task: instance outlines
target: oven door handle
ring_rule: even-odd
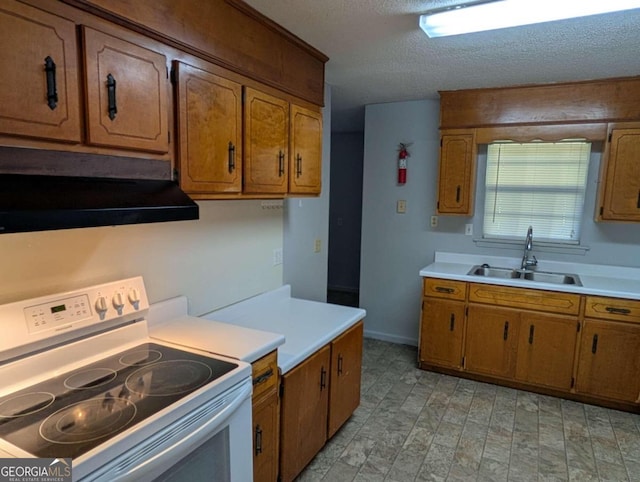
[[[137,480],[146,480],[150,474],[153,479],[174,465],[164,466],[169,459],[176,463],[218,432],[209,429],[223,426],[224,424],[246,400],[250,400],[252,391],[251,379],[248,379],[244,386],[235,388],[232,401],[225,407],[211,418],[206,418],[204,423],[198,425],[199,419],[183,427],[177,428],[175,423],[145,440],[137,446],[136,452],[149,450],[150,457],[141,462],[134,456],[129,456],[130,464],[124,463],[121,457],[108,464],[94,480],[99,481],[129,480],[133,477]],[[152,449],[166,433],[181,430],[185,431],[184,437],[180,437],[176,442],[157,452]]]

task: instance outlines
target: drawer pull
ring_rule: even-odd
[[[508,339],[509,323],[508,321],[505,321],[504,328],[503,336],[503,340],[505,340],[506,341]]]
[[[614,314],[618,314],[625,315],[632,313],[630,309],[623,308],[619,308],[607,306],[606,308],[605,308],[607,312]]]
[[[437,286],[435,287],[435,291],[442,293],[446,293],[450,294],[454,293],[455,290],[452,288]]]
[[[596,333],[593,337],[592,344],[592,350],[591,348],[592,354],[596,354],[597,350],[598,340],[598,336]]]
[[[254,386],[261,384],[265,382],[272,376],[274,372],[272,368],[269,368],[269,370],[255,378],[252,382]]]
[[[47,98],[49,109],[53,110],[57,107],[58,97],[56,83],[56,64],[50,56],[45,57],[45,70],[46,74],[47,94]]]
[[[529,336],[529,344],[533,344],[534,336],[534,325],[530,325]]]
[[[455,315],[453,312],[450,317],[450,331],[454,331],[455,325]]]
[[[262,453],[262,436],[263,432],[260,426],[261,425],[256,425],[255,429],[254,452],[256,456]]]
[[[324,367],[324,365],[321,369],[320,386],[320,391],[321,391],[326,388],[326,373],[327,373]]]
[[[340,353],[338,356],[338,366],[337,371],[338,375],[341,375],[343,372],[343,357]]]

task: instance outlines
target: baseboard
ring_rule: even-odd
[[[365,328],[364,332],[364,336],[366,337],[384,341],[392,342],[392,343],[408,345],[413,346],[418,346],[418,342],[417,338],[402,337],[395,335],[391,335],[387,333],[380,332],[367,330]]]

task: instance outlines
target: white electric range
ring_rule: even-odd
[[[252,479],[251,396],[251,366],[247,363],[178,345],[169,340],[150,339],[145,317],[149,306],[142,277],[137,277],[0,306],[0,319],[3,329],[0,346],[0,453],[3,457],[72,459],[72,480],[114,481],[119,480],[224,481],[243,482]]]

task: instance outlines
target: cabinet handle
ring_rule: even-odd
[[[640,189],[638,193],[637,208],[639,208],[640,210]]]
[[[509,323],[508,321],[505,321],[504,328],[503,336],[503,340],[505,340],[506,341],[508,339]]]
[[[235,145],[230,140],[228,148],[228,167],[229,173],[232,173],[235,169]]]
[[[592,344],[592,349],[591,347],[592,354],[596,354],[597,350],[598,340],[598,336],[596,333],[593,337]]]
[[[284,174],[284,153],[281,149],[279,152],[279,177],[283,176]]]
[[[273,374],[274,373],[272,368],[268,368],[270,369],[266,372],[255,378],[251,383],[255,386],[261,384],[267,381]]]
[[[261,425],[256,425],[255,430],[254,450],[256,456],[262,453],[262,436],[263,432],[260,426]]]
[[[609,307],[609,306],[605,308],[606,311],[613,314],[617,314],[626,315],[631,313],[630,309],[623,308]]]
[[[435,289],[435,291],[442,293],[447,293],[451,294],[454,293],[455,290],[452,288],[436,286]]]
[[[534,336],[534,325],[530,325],[529,336],[529,344],[533,344]]]
[[[327,373],[324,367],[324,365],[321,369],[320,386],[320,391],[322,391],[325,387],[326,389],[326,373]]]
[[[116,81],[110,72],[107,76],[107,81],[108,105],[108,115],[112,122],[115,118],[117,113],[116,92]]]
[[[48,105],[51,110],[54,110],[57,106],[58,99],[56,81],[56,64],[50,56],[45,57],[45,66],[47,89],[47,95]]]
[[[450,316],[450,331],[454,331],[455,323],[455,315],[453,312]]]
[[[296,157],[296,177],[300,177],[302,174],[302,156],[298,153]]]
[[[456,202],[460,202],[460,199],[461,187],[459,184],[456,189]]]
[[[337,371],[338,375],[341,375],[343,372],[343,357],[340,353],[338,356],[338,366]]]

